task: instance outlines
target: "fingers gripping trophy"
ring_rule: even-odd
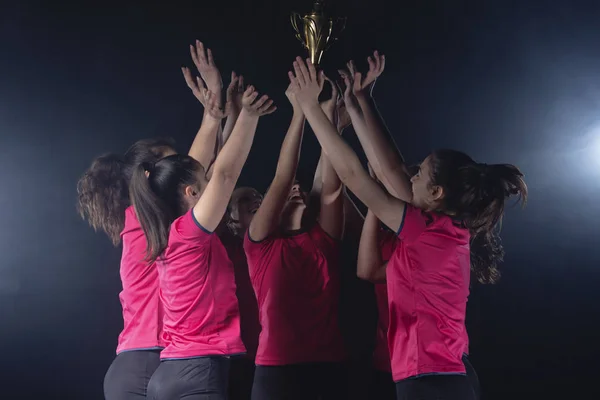
[[[316,0],[313,6],[313,10],[310,13],[303,16],[297,13],[292,13],[291,18],[291,22],[293,27],[296,32],[296,37],[308,51],[311,62],[315,66],[319,65],[324,52],[338,39],[338,37],[345,28],[346,22],[346,17],[332,17],[327,14],[324,2],[321,0]]]

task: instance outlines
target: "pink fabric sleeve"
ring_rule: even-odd
[[[176,233],[182,239],[188,241],[193,241],[197,244],[201,245],[204,241],[208,242],[210,239],[213,233],[209,231],[197,222],[195,218],[192,210],[175,220],[171,227],[171,231]]]

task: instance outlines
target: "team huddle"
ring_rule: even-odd
[[[283,142],[273,180],[264,196],[251,187],[235,187],[249,155],[260,118],[277,111],[272,100],[233,72],[226,90],[210,49],[198,41],[189,49],[200,76],[195,79],[188,68],[181,68],[187,84],[204,109],[203,121],[187,155],[177,153],[169,139],[138,140],[124,155],[106,155],[96,158],[78,183],[79,211],[94,229],[103,230],[116,245],[122,243],[120,274],[123,286],[120,296],[125,324],[118,340],[117,355],[105,376],[104,391],[106,400],[143,399],[229,399],[277,400],[290,399],[348,399],[348,357],[340,327],[340,259],[346,245],[359,249],[354,265],[359,278],[375,283],[378,319],[370,380],[368,399],[477,399],[479,391],[477,377],[468,359],[468,337],[464,319],[472,276],[482,283],[494,283],[499,277],[498,266],[504,254],[497,233],[507,199],[513,195],[526,202],[527,190],[522,174],[514,165],[478,163],[461,151],[435,150],[414,171],[406,165],[376,107],[372,87],[385,68],[385,57],[377,52],[368,58],[369,70],[364,75],[349,61],[336,83],[306,59],[294,60],[286,94],[294,112]],[[296,178],[306,121],[322,147],[311,190],[304,188]],[[340,134],[351,125],[368,160],[367,169]],[[358,199],[369,211],[363,217],[351,199]]]

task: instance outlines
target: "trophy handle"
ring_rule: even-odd
[[[330,35],[331,39],[327,45],[325,50],[327,50],[338,40],[338,36],[345,30],[347,19],[347,17],[338,17],[338,18],[330,20]]]
[[[298,36],[299,35],[301,34],[301,31],[298,26],[298,20],[301,20],[302,18],[299,14],[294,12],[290,16],[290,20],[293,28],[296,32]]]

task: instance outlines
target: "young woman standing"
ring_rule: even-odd
[[[235,289],[233,266],[222,243],[214,232],[221,221],[252,144],[259,117],[275,110],[267,96],[258,99],[253,87],[249,87],[244,94],[243,109],[227,142],[215,160],[211,181],[206,180],[206,171],[200,163],[188,156],[169,156],[155,163],[142,164],[135,170],[130,187],[130,194],[139,220],[147,240],[147,261],[156,262],[159,276],[160,298],[164,308],[163,328],[166,347],[161,353],[161,363],[148,385],[148,397],[152,399],[226,399],[230,356],[244,353],[245,349],[240,337],[240,321]]]
[[[165,139],[147,139],[136,142],[123,156],[109,155],[98,157],[78,182],[79,210],[82,217],[87,220],[94,229],[104,230],[116,246],[122,241],[123,245],[120,273],[123,289],[119,296],[122,305],[124,326],[118,340],[117,355],[106,374],[104,382],[104,392],[106,400],[146,399],[147,385],[160,360],[159,354],[164,345],[162,334],[162,308],[158,295],[158,274],[154,264],[143,261],[146,244],[146,239],[130,201],[129,186],[134,168],[143,163],[154,163],[165,157],[176,154],[173,141]],[[210,165],[214,157],[215,139],[224,114],[220,105],[221,78],[212,58],[212,53],[197,41],[196,47],[191,46],[192,56],[202,77],[193,82],[189,69],[182,69],[189,87],[204,107],[204,118],[189,153],[194,158],[204,165]],[[236,76],[227,92],[238,83]]]
[[[307,226],[302,225],[307,203],[307,194],[301,190],[295,178],[304,128],[304,116],[293,94],[289,89],[286,93],[294,109],[292,121],[281,148],[275,177],[251,223],[244,244],[252,281],[259,305],[261,326],[252,398],[256,400],[338,398],[343,386],[343,363],[345,356],[338,322],[339,282],[338,259],[338,242],[343,232],[343,193],[341,184],[326,157],[322,158],[322,183],[318,221]],[[330,119],[334,116],[337,96],[323,105]]]
[[[145,238],[130,202],[128,187],[134,167],[143,162],[154,162],[175,152],[172,141],[159,139],[147,139],[136,142],[123,156],[109,155],[98,157],[78,182],[78,208],[81,216],[96,230],[103,230],[109,237],[115,246],[122,242],[123,248],[120,266],[120,275],[123,289],[119,296],[121,304],[124,326],[118,338],[117,355],[106,373],[104,384],[104,392],[106,400],[142,399],[146,397],[146,388],[150,378],[160,362],[159,354],[164,345],[162,338],[162,311],[158,295],[158,275],[154,266],[143,261],[145,246]]]
[[[293,90],[322,147],[341,179],[380,220],[397,234],[400,239],[386,269],[390,321],[388,337],[393,373],[398,399],[475,399],[475,391],[467,377],[463,357],[468,338],[465,326],[465,318],[471,267],[480,280],[492,280],[497,277],[497,264],[501,253],[494,232],[503,214],[506,198],[519,194],[525,200],[527,191],[522,174],[516,167],[507,164],[489,165],[478,163],[464,153],[451,150],[438,150],[429,155],[421,165],[418,173],[411,179],[402,168],[375,170],[385,186],[388,179],[400,184],[391,196],[373,180],[364,169],[355,153],[340,137],[319,106],[318,99],[324,77],[311,63],[298,58],[290,75]],[[386,153],[377,146],[386,139],[372,142],[370,151],[365,150],[371,164],[382,165],[377,157]],[[485,256],[470,256],[470,243],[474,240],[484,241]],[[363,83],[360,73],[354,76],[357,88]],[[346,79],[347,93],[352,91],[352,85]],[[356,130],[359,122],[351,112]],[[366,106],[371,107],[368,99],[364,99]]]
[[[231,363],[229,389],[230,400],[250,400],[254,375],[256,354],[260,329],[258,305],[251,281],[246,257],[243,246],[243,240],[252,219],[262,201],[262,196],[256,189],[248,187],[239,187],[233,193],[225,217],[218,230],[219,237],[226,249],[229,257],[233,264],[236,288],[236,296],[239,304],[241,337],[246,349],[246,355],[232,358]]]

